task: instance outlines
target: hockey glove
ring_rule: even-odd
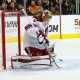
[[[39,32],[40,32],[37,37],[40,44],[44,43],[45,45],[46,43],[49,44],[49,41],[45,34],[40,30]]]

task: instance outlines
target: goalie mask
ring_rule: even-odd
[[[44,10],[42,14],[42,17],[44,25],[45,25],[49,23],[52,17],[52,13],[50,11],[46,10]]]

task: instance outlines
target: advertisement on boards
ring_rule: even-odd
[[[48,26],[49,30],[49,35],[48,33],[49,39],[61,38],[60,37],[60,16],[58,15],[54,16],[52,16],[52,18],[50,22],[49,23],[49,28]]]
[[[48,35],[49,39],[53,39],[60,38],[60,34],[62,37],[63,38],[72,38],[79,37],[80,35],[80,16],[78,15],[61,15],[61,17],[58,15],[52,16],[52,19],[51,19],[48,26],[49,30],[49,34]],[[8,37],[10,40],[10,37],[14,37],[17,38],[17,32],[18,34],[17,30],[18,32],[17,28],[18,24],[17,23],[17,17],[14,17],[17,15],[9,16],[11,15],[6,15],[5,20],[5,25],[6,39]],[[24,28],[29,21],[27,18],[28,17],[22,16],[24,17],[20,17],[20,24],[21,36],[23,42],[23,38],[25,30]],[[0,36],[1,34],[1,27],[0,28]],[[32,16],[29,16],[29,18],[30,20]],[[1,21],[0,24],[1,25]]]
[[[6,37],[12,37],[10,36],[15,37],[16,37],[18,32],[17,27],[17,20],[15,16],[12,20],[11,18],[13,17],[9,18],[11,17],[7,17],[6,19],[5,17],[5,27]]]
[[[79,37],[79,30],[80,32],[79,25],[79,16],[77,15],[62,15],[61,18],[61,24],[62,34],[62,38],[74,38]]]
[[[52,16],[52,18],[50,22],[49,23],[49,34],[60,34],[60,23],[59,16]]]

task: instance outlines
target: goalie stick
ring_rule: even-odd
[[[56,40],[52,46],[53,48],[55,44],[56,43],[61,39],[57,39],[59,40]],[[63,61],[63,59],[59,59],[59,61]]]
[[[30,19],[29,19],[27,14],[26,13],[24,9],[20,10],[23,12],[29,21],[32,26],[32,27],[37,35],[38,35],[38,34],[35,29],[33,24],[31,23]],[[50,57],[51,57],[55,65],[59,68],[60,68],[56,63],[53,57],[50,53],[46,47],[45,43],[44,45],[48,52]]]
[[[52,46],[50,47],[51,49],[55,46],[55,42],[56,43],[61,40],[59,39],[57,40],[56,40]],[[59,59],[59,61],[63,61],[63,59]]]
[[[53,48],[55,46],[55,42],[56,43],[61,39],[57,39],[59,40],[56,40],[52,46],[49,48]]]

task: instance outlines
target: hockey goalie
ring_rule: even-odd
[[[50,41],[48,39],[48,23],[49,23],[52,16],[51,12],[47,10],[44,11],[36,14],[37,15],[32,16],[32,17],[29,21],[27,25],[26,25],[24,29],[25,29],[24,37],[23,46],[25,51],[28,56],[22,56],[24,55],[20,56],[16,57],[17,58],[13,57],[11,58],[12,66],[12,67],[14,66],[13,62],[17,62],[15,61],[19,62],[20,66],[21,64],[21,67],[24,62],[26,64],[24,65],[23,66],[28,66],[32,67],[30,66],[34,65],[38,66],[36,65],[41,65],[45,66],[44,65],[48,66],[52,66],[53,61],[56,65],[58,67],[56,63],[55,62],[56,53],[55,55],[54,51],[54,44],[52,44],[52,47],[49,47]]]
[[[47,37],[48,35],[48,23],[50,19],[52,16],[50,11],[46,10],[42,13],[42,15],[39,13],[36,15],[32,17],[31,21],[32,22],[25,26],[24,43],[23,41],[24,49],[26,52],[26,54],[27,52],[29,56],[37,56],[44,55],[48,55],[49,53],[47,49],[49,45],[49,41]]]

